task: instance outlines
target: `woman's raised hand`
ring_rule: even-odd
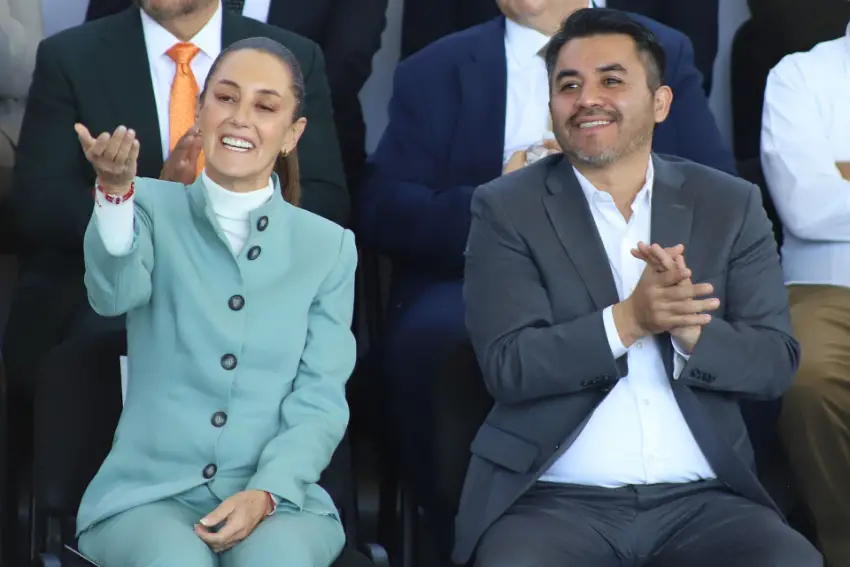
[[[120,125],[112,134],[104,132],[95,139],[84,125],[77,123],[75,129],[86,157],[93,166],[97,174],[99,184],[106,193],[120,195],[127,193],[136,175],[140,144],[133,130]]]

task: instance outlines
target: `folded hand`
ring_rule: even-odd
[[[249,536],[271,510],[271,504],[267,493],[259,490],[246,490],[238,493],[225,500],[211,513],[200,521],[195,527],[195,532],[215,553],[221,553],[229,549]]]

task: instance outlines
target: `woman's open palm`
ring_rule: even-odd
[[[75,129],[86,157],[96,171],[99,183],[106,193],[122,194],[127,191],[136,175],[138,158],[140,145],[134,131],[123,126],[119,126],[112,134],[105,132],[94,138],[85,126],[77,123]]]

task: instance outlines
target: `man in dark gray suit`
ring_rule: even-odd
[[[815,567],[824,564],[816,549],[786,524],[755,476],[752,450],[737,402],[743,398],[777,398],[790,385],[800,352],[790,332],[787,298],[772,232],[755,186],[695,163],[650,154],[653,127],[667,116],[673,93],[663,83],[664,53],[651,32],[621,12],[599,9],[575,12],[547,47],[554,132],[565,154],[551,156],[477,189],[472,202],[473,221],[467,249],[465,292],[468,328],[495,406],[476,436],[456,524],[455,562],[488,567]]]

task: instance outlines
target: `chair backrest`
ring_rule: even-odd
[[[487,390],[471,343],[467,341],[458,345],[449,353],[436,377],[434,400],[436,404],[435,411],[436,459],[434,475],[440,511],[453,517],[456,513],[471,454],[470,447],[474,438],[495,402]]]
[[[43,364],[36,390],[35,408],[34,466],[35,474],[34,493],[38,509],[43,513],[62,517],[75,515],[83,494],[111,448],[115,429],[122,410],[119,357],[126,353],[126,334],[122,331],[86,337],[64,343],[52,351]],[[357,522],[351,450],[346,435],[319,482],[330,494],[341,513],[349,536],[353,536]]]
[[[34,492],[40,509],[48,513],[75,514],[83,493],[111,448],[115,429],[122,410],[119,357],[126,353],[126,337],[122,330],[69,340],[55,348],[48,356],[41,367],[36,388],[34,411]]]
[[[777,243],[777,247],[781,249],[783,238],[783,230],[782,223],[771,196],[762,168],[760,158],[756,157],[751,159],[744,160],[737,162],[737,167],[740,177],[758,186],[760,190],[764,209],[773,226],[774,237]]]

